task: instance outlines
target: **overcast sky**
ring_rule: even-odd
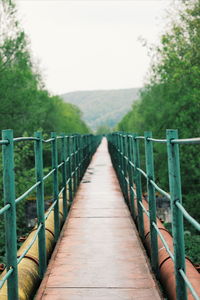
[[[142,46],[141,39],[146,39],[149,44],[156,43],[159,41],[159,36],[166,26],[166,10],[173,1],[169,0],[146,0],[118,1],[104,0],[99,1],[95,0],[86,1],[53,0],[16,0],[21,22],[30,40],[32,52],[36,61],[38,61],[47,89],[54,94],[61,94],[66,92],[79,90],[110,89],[137,87],[143,86],[145,77],[149,68],[150,58],[148,57],[146,48]]]

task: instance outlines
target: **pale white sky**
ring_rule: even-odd
[[[145,77],[149,67],[150,59],[147,54],[147,50],[139,40],[140,37],[145,38],[149,44],[155,43],[159,41],[159,36],[166,26],[166,10],[173,1],[169,0],[149,0],[115,1],[111,0],[103,1],[92,0],[88,1],[51,0],[16,0],[21,22],[30,40],[32,52],[42,71],[44,81],[48,90],[53,93],[59,94],[71,91],[79,90],[110,89],[138,87],[143,86]]]

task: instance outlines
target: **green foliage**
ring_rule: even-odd
[[[0,2],[1,15],[0,50],[0,109],[0,128],[5,129],[10,128],[14,129],[15,136],[19,136],[26,132],[30,135],[40,127],[44,132],[48,133],[52,131],[61,132],[67,132],[88,133],[89,130],[81,118],[81,114],[78,108],[71,104],[67,103],[57,96],[50,96],[48,92],[43,87],[40,75],[34,71],[32,62],[28,48],[26,36],[16,20],[15,6],[8,1]]]
[[[111,128],[109,128],[109,127],[105,125],[102,125],[98,127],[96,133],[98,135],[104,134],[108,134],[111,133]]]
[[[197,263],[195,264],[200,264],[200,237],[199,235],[195,235],[185,234],[185,249],[187,257],[193,262]]]
[[[65,103],[59,96],[52,96],[44,89],[40,74],[36,73],[28,47],[26,35],[17,21],[15,5],[9,0],[2,0],[0,3],[0,128],[1,130],[10,128],[14,130],[14,136],[32,136],[34,132],[39,130],[43,132],[44,137],[49,137],[49,133],[52,131],[59,133],[63,132],[68,133],[76,132],[77,133],[87,133],[90,131],[82,119],[80,110],[75,106],[69,103]],[[25,142],[15,144],[15,170],[16,198],[22,194],[35,183],[34,155],[33,148],[33,143]],[[26,232],[25,205],[26,200],[22,200],[17,206],[17,231],[19,236]],[[4,260],[4,232],[3,215],[0,219],[0,262]],[[3,205],[2,176],[2,155],[0,155],[0,209]],[[49,152],[45,145],[45,167],[44,171],[47,173],[51,164]],[[51,194],[50,185],[50,181],[45,182],[45,191],[46,195]]]
[[[196,0],[184,2],[182,9],[178,11],[179,17],[172,23],[171,27],[162,37],[160,46],[156,49],[156,59],[153,65],[152,72],[149,83],[141,93],[139,100],[133,104],[132,110],[124,117],[118,125],[118,130],[121,131],[135,132],[143,135],[144,131],[151,130],[155,138],[164,138],[166,129],[169,128],[179,129],[179,138],[187,138],[200,136],[200,129],[199,125],[200,117],[200,54],[199,50],[200,46],[200,2]],[[200,221],[200,192],[199,188],[200,167],[199,145],[184,145],[180,147],[181,168],[183,199],[184,205],[191,215]],[[168,190],[168,181],[166,157],[166,146],[155,144],[154,148],[155,156],[155,163],[156,179],[163,189]],[[194,231],[188,224],[187,228]]]
[[[197,232],[193,234],[192,235],[190,231],[185,231],[184,237],[185,245],[185,252],[187,257],[193,262],[198,265],[199,263],[200,265],[200,237]],[[172,224],[170,223],[164,223],[165,228],[169,231],[172,236]]]

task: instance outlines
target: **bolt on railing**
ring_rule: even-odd
[[[158,277],[159,274],[158,249],[158,235],[166,250],[174,263],[174,267],[176,286],[176,300],[187,300],[187,287],[191,292],[195,300],[200,300],[199,296],[186,275],[185,264],[185,256],[184,233],[183,217],[194,226],[196,230],[200,231],[200,225],[185,209],[182,204],[181,184],[180,173],[179,148],[179,144],[200,144],[200,138],[182,139],[178,139],[178,134],[177,130],[167,130],[166,139],[158,139],[152,138],[152,132],[145,132],[143,136],[122,132],[112,133],[107,136],[110,154],[125,200],[128,204],[132,215],[135,220],[136,216],[136,209],[138,214],[137,223],[139,232],[142,239],[144,239],[144,226],[143,213],[147,214],[149,221],[151,242],[151,262],[152,268]],[[174,255],[170,250],[160,230],[157,225],[156,210],[156,205],[155,190],[170,200],[172,212],[172,227],[173,237]],[[167,145],[166,150],[168,158],[168,170],[170,194],[165,191],[158,186],[155,181],[154,168],[154,162],[153,143],[163,143]],[[147,180],[148,212],[145,208],[142,197],[141,175]],[[144,140],[145,150],[145,156],[146,172],[140,168],[140,157],[139,144],[140,140]],[[136,199],[137,208],[135,205],[134,196]],[[128,200],[126,195],[129,195]]]
[[[19,300],[18,289],[18,265],[26,255],[38,237],[39,263],[39,274],[41,279],[45,272],[47,264],[45,234],[45,221],[53,210],[54,214],[54,221],[55,241],[58,239],[60,230],[59,211],[59,196],[63,195],[63,211],[64,219],[66,219],[69,209],[79,184],[92,157],[101,140],[100,136],[73,134],[70,135],[62,134],[58,136],[53,132],[50,139],[44,140],[40,132],[36,132],[34,137],[27,137],[13,138],[13,130],[2,130],[2,140],[0,140],[3,150],[3,179],[4,207],[0,209],[0,215],[5,214],[5,231],[6,267],[7,271],[0,281],[0,290],[7,281],[7,288],[8,300]],[[35,165],[36,183],[16,199],[15,192],[14,150],[14,144],[23,141],[34,141]],[[20,257],[17,257],[17,244],[16,221],[16,205],[30,194],[36,189],[37,217],[37,227],[33,238],[29,245],[25,250]],[[45,215],[44,205],[44,190],[45,180],[52,175],[53,193],[53,202]],[[43,146],[44,142],[51,145],[51,153],[52,167],[48,174],[44,176],[43,171],[43,154],[44,156]],[[57,144],[61,139],[60,152],[62,162],[58,165],[58,149]],[[58,173],[61,169],[61,183],[59,182]],[[59,190],[59,185],[62,188]]]

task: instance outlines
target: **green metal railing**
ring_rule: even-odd
[[[78,186],[93,155],[99,143],[101,138],[90,134],[86,135],[75,134],[69,135],[62,134],[58,136],[53,132],[50,139],[44,140],[40,132],[36,132],[34,137],[27,137],[13,138],[13,130],[2,130],[2,140],[0,140],[0,145],[2,145],[3,161],[3,180],[4,206],[0,210],[0,215],[4,214],[5,218],[5,232],[6,264],[7,272],[0,282],[0,289],[7,280],[8,296],[9,300],[18,299],[18,265],[25,256],[38,236],[39,260],[39,270],[40,278],[42,278],[45,272],[47,264],[45,236],[45,221],[51,212],[54,211],[54,221],[55,241],[58,239],[60,230],[59,217],[59,197],[62,193],[63,203],[63,210],[64,218],[67,218],[68,210],[72,202]],[[17,245],[16,222],[16,205],[30,194],[36,189],[37,215],[37,229],[31,243],[19,258],[17,258]],[[14,150],[14,144],[18,142],[24,142],[27,141],[34,141],[35,165],[36,183],[16,199],[15,192]],[[44,200],[44,188],[45,180],[52,175],[53,193],[53,204],[45,215]],[[52,167],[49,173],[44,176],[43,171],[43,143],[51,144],[51,153]],[[62,177],[62,182],[60,183],[58,177],[58,171],[61,171]],[[60,164],[58,164],[58,142],[60,151]]]
[[[176,281],[176,296],[178,300],[187,300],[187,288],[189,288],[194,298],[199,300],[200,299],[190,282],[186,274],[185,267],[185,256],[184,233],[183,217],[194,226],[196,230],[200,231],[200,225],[185,209],[182,204],[181,184],[180,173],[179,148],[179,144],[200,144],[200,138],[182,139],[178,139],[178,134],[177,130],[167,130],[166,139],[158,139],[152,138],[152,132],[145,132],[144,136],[139,136],[135,134],[124,133],[115,133],[108,135],[109,149],[113,164],[115,168],[124,197],[130,209],[132,215],[134,220],[136,215],[134,201],[135,195],[137,200],[138,220],[138,227],[141,238],[144,239],[144,231],[143,212],[149,217],[151,242],[151,262],[153,270],[158,274],[158,234],[167,252],[174,262],[175,277]],[[156,205],[155,190],[170,200],[172,213],[172,229],[173,235],[174,255],[170,250],[163,236],[156,223]],[[162,143],[166,144],[168,160],[168,169],[170,194],[165,191],[158,186],[155,181],[154,170],[154,166],[153,143]],[[144,207],[142,201],[142,190],[141,175],[147,180],[147,188],[149,211]],[[140,155],[139,146],[140,140],[143,140],[145,145],[145,154],[146,172],[140,168]]]

